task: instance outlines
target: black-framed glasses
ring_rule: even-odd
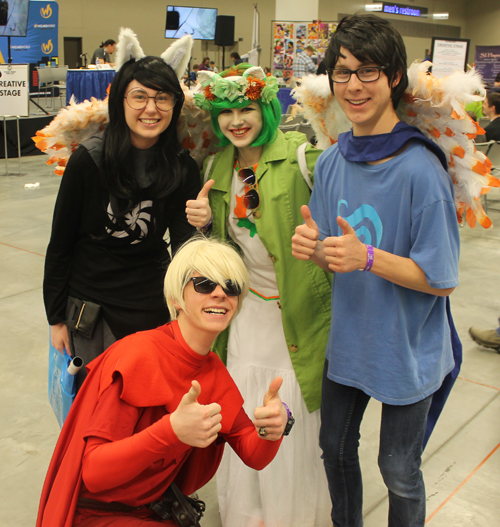
[[[246,209],[251,211],[257,209],[260,204],[260,194],[258,188],[258,184],[255,172],[252,168],[243,168],[238,171],[238,177],[242,183],[248,187],[245,189],[245,193],[243,197],[243,204]]]
[[[167,92],[160,91],[154,96],[148,96],[147,92],[140,88],[136,88],[129,91],[124,97],[131,108],[137,110],[143,109],[147,106],[149,99],[154,99],[155,105],[158,110],[166,112],[170,111],[174,108],[176,101],[175,96]]]
[[[386,66],[365,66],[356,70],[352,70],[345,68],[336,68],[328,71],[331,80],[336,83],[347,83],[351,78],[352,74],[355,74],[361,82],[366,83],[377,81],[380,77],[382,70],[386,69]]]
[[[192,277],[189,281],[193,282],[194,289],[197,293],[204,294],[209,294],[213,292],[219,284],[205,277]],[[240,286],[230,280],[226,280],[223,285],[220,284],[224,292],[228,296],[239,296],[242,291]]]

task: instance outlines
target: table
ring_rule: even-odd
[[[107,95],[107,88],[112,82],[116,74],[115,70],[99,70],[69,69],[67,77],[66,101],[68,105],[72,95],[74,95],[78,102],[82,102],[88,100],[92,97],[103,100]]]

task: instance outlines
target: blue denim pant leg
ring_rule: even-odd
[[[328,362],[326,360],[323,377],[321,415],[320,444],[332,502],[332,511],[331,515],[334,527],[359,527],[363,526],[362,511],[363,496],[361,471],[358,454],[358,450],[360,435],[359,430],[363,415],[370,397],[360,390],[339,384],[327,378]]]
[[[334,527],[359,527],[363,526],[362,513],[362,480],[358,454],[361,422],[370,397],[361,390],[336,383],[327,378],[328,362],[325,362],[322,393],[320,443],[332,501],[332,519]],[[380,440],[379,466],[386,485],[389,491],[389,527],[423,527],[425,522],[425,489],[420,469],[423,438],[427,416],[432,398],[430,397],[411,405],[398,406],[383,404]]]
[[[425,523],[426,504],[425,489],[422,473],[420,469],[423,439],[429,410],[433,395],[411,405],[398,406],[383,404],[380,439],[379,466],[385,483],[389,491],[389,527],[423,527]]]

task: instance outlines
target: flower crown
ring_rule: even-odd
[[[195,104],[203,110],[211,111],[212,107],[212,102],[218,100],[227,100],[231,102],[238,100],[239,103],[261,99],[266,104],[276,98],[279,90],[277,79],[271,76],[268,77],[260,67],[251,67],[244,72],[242,76],[238,76],[222,77],[218,74],[208,71],[202,71],[198,73],[198,79],[201,85],[201,91],[194,94]]]

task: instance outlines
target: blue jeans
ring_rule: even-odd
[[[323,378],[321,415],[320,446],[323,452],[323,457],[332,503],[332,519],[334,527],[359,527],[363,526],[362,511],[362,479],[358,454],[361,422],[370,397],[359,389],[339,384],[327,378],[328,362],[326,360]],[[423,438],[432,395],[414,404],[402,406],[383,404],[382,411],[378,464],[385,483],[389,491],[389,527],[423,527],[425,522],[425,489],[422,474],[420,470]]]

